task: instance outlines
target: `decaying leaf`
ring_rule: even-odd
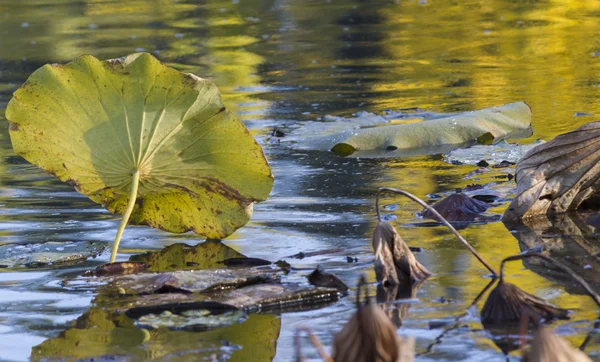
[[[324,271],[318,266],[317,268],[307,276],[309,283],[316,286],[323,287],[334,288],[343,293],[347,292],[348,288],[346,284],[335,275]]]
[[[472,221],[489,207],[487,203],[470,197],[460,192],[452,194],[431,206],[440,214],[449,221],[467,222]],[[426,218],[437,219],[429,210],[425,209],[421,214],[422,217]]]
[[[120,59],[101,61],[89,55],[80,56],[66,65],[48,64],[35,71],[14,94],[6,109],[6,117],[10,123],[10,136],[15,152],[30,162],[46,170],[113,213],[125,215],[115,239],[110,262],[114,262],[120,238],[129,217],[134,224],[144,224],[171,232],[193,231],[210,238],[223,238],[247,223],[252,213],[254,202],[266,199],[272,187],[273,177],[261,148],[241,122],[226,110],[217,87],[209,81],[190,74],[184,74],[161,63],[149,53],[136,53]]]
[[[541,325],[534,333],[533,341],[529,350],[523,357],[523,362],[592,362],[592,360],[583,352],[573,347],[566,341],[562,338],[558,336],[550,329]]]
[[[375,258],[375,272],[378,281],[385,285],[392,285],[410,283],[421,281],[431,275],[431,274],[414,256],[396,230],[392,225],[381,220],[377,225],[373,233],[372,242]]]
[[[481,319],[484,326],[489,325],[504,325],[508,323],[519,323],[523,315],[528,315],[535,323],[539,323],[542,319],[546,321],[551,321],[557,319],[568,319],[568,310],[555,307],[539,297],[529,294],[512,284],[500,280],[495,288],[491,291],[481,312]]]
[[[581,208],[599,209],[600,171],[600,122],[592,122],[568,133],[560,135],[548,142],[540,145],[529,151],[518,163],[516,169],[517,190],[516,196],[504,214],[504,219],[509,220],[533,217],[537,215],[552,214],[575,210]]]

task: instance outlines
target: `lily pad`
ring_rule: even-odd
[[[107,243],[98,241],[85,241],[83,242],[49,242],[33,244],[8,244],[0,245],[0,267],[16,267],[20,266],[33,267],[38,267],[48,265],[66,264],[82,262],[91,257],[94,258],[105,250],[108,245]]]
[[[531,132],[531,109],[522,101],[501,106],[475,111],[449,115],[445,117],[415,123],[386,125],[377,127],[366,128],[362,125],[352,127],[336,133],[314,133],[311,138],[303,141],[304,147],[317,150],[330,150],[341,156],[372,157],[392,157],[425,154],[445,153],[457,147],[466,147],[476,144],[479,138],[484,135],[488,135],[494,143],[510,138],[529,136]],[[371,121],[370,125],[379,122]]]
[[[265,200],[271,191],[273,178],[261,148],[241,122],[226,110],[216,86],[209,81],[190,74],[184,74],[164,65],[148,53],[136,53],[120,59],[101,61],[89,55],[80,56],[66,65],[46,65],[34,72],[14,94],[6,109],[6,117],[10,123],[10,136],[15,152],[30,162],[46,170],[114,213],[125,214],[113,246],[112,263],[121,234],[129,217],[134,224],[144,224],[171,232],[185,232],[190,230],[210,238],[224,238],[249,221],[254,202]]]
[[[527,153],[517,165],[516,170],[517,191],[516,196],[504,214],[504,220],[510,220],[534,217],[538,215],[554,214],[588,208],[599,209],[598,205],[600,186],[600,148],[598,144],[600,140],[600,122],[592,122],[581,127],[574,131],[560,135],[548,142],[538,146]]]
[[[222,268],[225,260],[233,258],[247,258],[242,254],[218,240],[208,240],[193,246],[181,243],[173,244],[166,247],[159,251],[149,252],[130,257],[130,261],[143,262],[148,265],[148,271],[161,272],[167,271],[184,270],[207,269]]]

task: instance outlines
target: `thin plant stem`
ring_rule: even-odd
[[[114,263],[115,261],[121,237],[129,219],[133,210],[136,201],[137,195],[140,176],[139,170],[136,170],[132,176],[132,181],[128,203],[117,232],[115,239],[113,243],[111,255],[109,263]]]
[[[380,217],[379,208],[379,198],[382,192],[390,192],[400,194],[412,200],[431,212],[439,221],[450,229],[450,230],[463,245],[486,267],[492,274],[494,278],[498,278],[498,274],[495,270],[456,230],[453,226],[432,207],[417,197],[405,191],[399,189],[393,188],[381,187],[377,195],[376,202],[377,215],[380,222],[381,221]]]

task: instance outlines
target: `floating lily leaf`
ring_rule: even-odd
[[[598,144],[600,140],[600,122],[592,122],[581,127],[574,131],[562,135],[529,151],[517,165],[516,172],[517,187],[516,196],[504,214],[504,220],[510,220],[532,217],[537,215],[554,214],[588,207],[598,209],[598,192],[600,188],[600,148]]]
[[[472,221],[490,206],[486,203],[472,198],[462,193],[454,193],[443,199],[432,206],[437,212],[449,221],[467,222]],[[421,213],[421,217],[434,219],[436,218],[429,210],[425,210]]]
[[[184,74],[164,65],[147,53],[137,53],[122,59],[102,61],[86,54],[65,65],[46,65],[34,72],[12,98],[6,110],[6,117],[10,122],[10,135],[15,152],[30,162],[46,170],[113,212],[124,216],[115,240],[111,262],[115,257],[121,234],[130,216],[133,223],[144,224],[172,232],[192,231],[210,238],[223,238],[248,222],[255,202],[266,199],[272,187],[273,177],[260,147],[243,125],[226,111],[217,88],[210,82],[190,74]]]
[[[105,242],[91,241],[85,242],[51,242],[32,244],[8,244],[0,245],[0,267],[15,267],[19,266],[38,267],[50,264],[54,265],[59,264],[75,263],[84,261],[90,257],[94,258],[103,252],[107,246]]]
[[[498,107],[489,108],[477,111],[448,115],[448,117],[407,124],[394,124],[368,128],[352,129],[333,134],[314,134],[308,143],[312,149],[321,150],[330,150],[339,155],[346,156],[351,155],[363,157],[387,157],[425,154],[446,153],[454,148],[469,146],[477,143],[477,138],[488,133],[495,143],[505,139],[531,135],[531,109],[523,102],[517,102]]]
[[[531,144],[522,144],[507,143],[506,141],[502,141],[494,145],[475,145],[471,147],[454,149],[445,156],[444,161],[453,164],[462,164],[477,165],[480,161],[484,160],[488,163],[494,165],[500,164],[505,161],[516,163],[530,150],[540,144],[544,143],[544,141],[537,141]]]
[[[245,258],[245,256],[218,240],[208,240],[193,246],[181,243],[173,244],[166,247],[159,251],[149,252],[130,257],[130,261],[143,262],[147,264],[149,271],[159,272],[181,270],[209,269],[222,268],[225,260],[233,258]]]

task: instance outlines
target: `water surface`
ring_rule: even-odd
[[[474,179],[463,178],[476,167],[448,165],[440,155],[398,159],[345,159],[323,152],[297,151],[265,140],[272,129],[313,121],[326,114],[348,116],[359,111],[377,112],[415,107],[438,112],[466,111],[523,100],[533,108],[533,136],[521,142],[544,141],[595,119],[600,112],[600,1],[440,1],[240,0],[206,1],[140,0],[124,1],[0,0],[0,119],[13,91],[37,68],[48,62],[64,63],[83,53],[106,60],[139,51],[148,51],[175,68],[214,80],[224,95],[226,105],[237,113],[262,145],[275,174],[275,186],[268,201],[258,205],[252,221],[225,241],[228,245],[249,256],[278,260],[296,253],[341,247],[349,251],[292,261],[296,268],[311,268],[319,264],[353,286],[362,272],[374,283],[370,236],[376,223],[374,201],[378,186],[399,187],[427,200],[467,184],[501,182],[490,173]],[[232,360],[293,361],[293,333],[298,326],[310,326],[327,346],[352,312],[352,297],[322,309],[278,315],[254,315],[240,326],[204,333],[155,331],[149,335],[124,319],[116,319],[90,304],[97,295],[63,289],[60,281],[109,260],[107,254],[77,266],[31,270],[0,270],[0,361],[27,361],[36,345],[34,359],[45,354],[86,356],[106,354],[124,360],[195,360],[197,355],[223,354]],[[450,320],[462,313],[487,282],[486,271],[441,227],[418,227],[417,206],[399,197],[388,197],[382,204],[408,244],[425,248],[417,257],[435,274],[419,290],[397,333],[417,337],[418,361],[503,361],[507,359],[486,333],[474,312],[463,320],[464,327],[447,334],[435,347],[429,348],[442,329],[429,329],[430,320]],[[13,154],[5,121],[0,129],[0,242],[25,244],[61,240],[112,240],[119,220],[81,195]],[[573,312],[571,320],[554,325],[573,345],[580,345],[590,330],[598,309],[588,297],[567,293],[564,285],[538,275],[517,262],[508,266],[510,281]],[[515,236],[500,222],[470,226],[461,232],[492,264],[521,251]],[[130,255],[179,242],[196,243],[202,240],[193,234],[174,235],[144,227],[128,227],[122,240],[119,260],[127,260]],[[81,349],[60,342],[65,335],[95,348]],[[596,337],[586,351],[600,362],[600,348]],[[499,202],[489,213],[501,215],[508,204]],[[293,273],[288,279],[302,282],[306,270]],[[307,347],[304,354],[316,359],[315,351]],[[354,264],[345,262],[349,254],[360,261]],[[85,332],[68,331],[75,325]],[[84,328],[93,325],[98,334]]]

